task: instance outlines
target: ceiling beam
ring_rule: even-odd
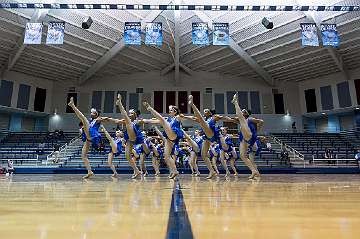
[[[165,75],[174,69],[175,65],[174,63],[173,63],[169,65],[164,68],[160,71],[160,75]],[[194,75],[194,71],[185,65],[181,63],[179,63],[179,68],[183,70],[183,71],[189,75]]]
[[[122,39],[118,42],[108,51],[93,64],[79,79],[79,80],[78,84],[81,85],[83,84],[89,79],[99,70],[104,66],[116,55],[125,47],[125,44],[124,39]]]
[[[167,74],[168,73],[172,70],[174,69],[175,64],[173,63],[165,67],[160,71],[160,75],[162,75],[162,76]]]
[[[209,61],[207,61],[201,64],[194,67],[192,68],[195,70],[196,70],[205,66],[210,65],[219,61],[221,61],[225,59],[234,55],[232,51],[231,53],[227,54],[224,55],[213,60]]]
[[[23,42],[23,38],[21,37],[19,40],[17,45],[20,46],[14,53],[9,56],[7,70],[9,70],[10,71],[16,63],[17,61],[20,57],[26,46]],[[49,12],[49,9],[36,9],[33,14],[30,20],[30,22],[42,22],[45,17]]]
[[[143,65],[144,65],[148,66],[157,70],[158,70],[162,69],[160,67],[144,61],[140,59],[135,57],[128,54],[125,54],[124,52],[120,54],[122,55],[120,56],[123,56],[128,58],[134,61],[141,63]]]
[[[194,72],[196,71],[194,71],[185,65],[181,63],[179,63],[179,67],[186,73],[189,75],[194,75]]]
[[[221,65],[214,67],[211,68],[210,71],[215,71],[220,68],[226,67],[233,64],[241,61],[241,59],[239,58],[235,60]]]
[[[118,42],[109,50],[92,65],[78,80],[78,84],[81,85],[83,84],[88,80],[98,71],[103,67],[115,56],[125,47],[125,42],[123,37],[119,42]],[[149,13],[146,17],[141,20],[141,24],[143,27],[146,23],[150,22],[153,22],[162,12],[162,10],[154,10]]]
[[[171,29],[171,28],[168,18],[164,17],[166,21],[168,27],[171,35],[171,37],[175,45],[175,34]],[[171,47],[169,43],[166,43],[169,49],[171,54],[174,61],[175,63],[175,56],[174,52]]]
[[[143,72],[147,71],[147,69],[140,67],[131,63],[128,63],[130,62],[123,60],[125,61],[114,60],[113,62],[115,63],[122,64],[126,66],[129,66],[134,69],[138,71]]]
[[[155,55],[152,55],[152,52],[149,52],[142,48],[133,47],[129,47],[129,49],[138,53],[141,55],[147,56],[148,57],[152,59],[157,62],[161,63],[162,64],[166,64],[169,62],[165,62],[165,59],[159,59],[159,57]],[[153,50],[157,51],[157,48],[145,48],[148,49],[155,49]],[[161,50],[161,53],[159,54],[165,55]]]
[[[184,64],[188,64],[192,62],[208,56],[223,50],[225,49],[221,47],[222,48],[215,49],[217,50],[210,51],[206,53],[199,54],[199,55],[194,57],[190,57],[190,59],[184,62]],[[186,55],[188,53],[184,53],[183,55],[183,59],[185,54]]]

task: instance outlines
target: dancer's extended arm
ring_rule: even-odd
[[[251,117],[250,120],[257,125],[257,130],[260,131],[264,123],[265,122],[261,119],[259,119]]]
[[[199,121],[198,118],[197,118],[194,116],[188,116],[181,114],[180,113],[179,118],[182,120],[189,120],[197,122]]]

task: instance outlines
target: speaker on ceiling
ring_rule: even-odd
[[[262,24],[263,24],[265,28],[270,29],[272,29],[274,25],[273,26],[273,22],[265,17],[262,19]]]
[[[84,19],[82,23],[82,28],[85,29],[89,29],[91,25],[93,22],[92,18],[90,16],[85,18]]]

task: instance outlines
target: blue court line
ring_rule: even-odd
[[[193,239],[193,235],[191,226],[189,218],[187,213],[185,204],[184,200],[179,181],[176,180],[173,191],[172,198],[171,206],[170,210],[167,230],[166,239],[181,239],[179,238]]]

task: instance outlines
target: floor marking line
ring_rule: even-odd
[[[172,198],[171,206],[169,214],[168,226],[167,228],[166,239],[178,239],[182,238],[193,239],[193,234],[190,221],[187,212],[179,180],[176,180],[173,191]]]

